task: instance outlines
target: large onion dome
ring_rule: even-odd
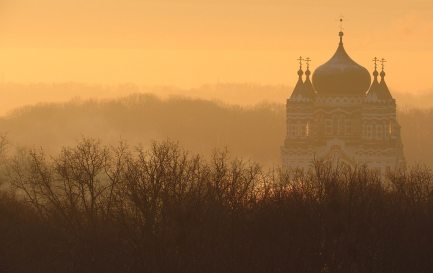
[[[340,42],[337,50],[333,57],[327,62],[316,69],[313,75],[313,84],[316,91],[319,96],[365,96],[366,93],[370,86],[371,80],[370,74],[367,69],[361,66],[351,59],[344,49],[342,38],[344,34],[341,31],[339,34],[340,38]]]

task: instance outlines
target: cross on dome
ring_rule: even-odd
[[[377,57],[374,57],[373,61],[374,63],[374,68],[376,72],[377,69],[377,64],[379,60]]]
[[[381,63],[382,71],[384,71],[385,63],[387,62],[386,59],[382,58],[380,61]]]
[[[297,60],[299,61],[300,68],[302,71],[302,61],[304,61],[304,60],[301,55]]]
[[[308,56],[305,60],[305,61],[307,65],[307,71],[309,69],[309,65],[311,61],[311,60]]]
[[[340,30],[339,32],[340,42],[341,46],[343,44],[344,28],[344,23],[343,25],[344,20],[344,16],[342,15],[340,15],[339,20],[339,26]]]

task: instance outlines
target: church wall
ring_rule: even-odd
[[[402,150],[399,127],[396,117],[396,107],[394,102],[375,104],[367,101],[363,98],[322,98],[306,103],[293,102],[288,99],[287,108],[287,133],[286,140],[282,149],[282,156],[284,165],[293,168],[311,168],[314,159],[334,159],[339,158],[351,165],[366,164],[371,168],[376,169],[383,174],[401,165],[404,160]]]

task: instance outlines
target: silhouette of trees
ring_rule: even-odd
[[[5,272],[430,272],[433,267],[432,236],[433,220],[433,172],[425,167],[416,167],[382,177],[362,166],[354,168],[317,161],[312,170],[264,169],[256,163],[232,158],[227,150],[215,151],[211,157],[203,157],[187,152],[176,143],[168,141],[152,144],[148,149],[128,146],[125,142],[110,147],[94,139],[84,138],[74,146],[64,148],[55,156],[47,156],[43,150],[24,150],[7,159],[6,183],[11,187],[1,192],[0,203],[0,271]]]

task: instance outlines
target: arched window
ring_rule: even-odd
[[[296,126],[295,122],[292,121],[291,123],[290,121],[288,133],[290,137],[295,137],[296,135]]]
[[[382,139],[383,137],[383,126],[379,124],[377,124],[376,127],[376,138],[378,139]]]
[[[306,127],[305,123],[301,122],[297,122],[294,127],[295,131],[295,135],[294,136],[298,138],[299,137],[304,137],[306,134]]]
[[[367,127],[367,137],[368,139],[372,139],[373,137],[373,126],[370,124],[368,124]]]
[[[344,118],[343,116],[339,116],[337,120],[337,134],[340,135],[344,135],[344,128],[345,130],[344,125],[345,125],[344,122]]]
[[[300,135],[300,130],[298,129],[300,129],[298,124],[295,124],[294,128],[295,130],[294,136],[297,137],[301,136]]]
[[[346,119],[345,122],[344,127],[344,131],[345,135],[351,135],[352,131],[352,123],[350,119]]]
[[[392,123],[390,120],[388,123],[388,131],[387,129],[388,133],[388,136],[392,136],[393,132],[393,128]]]
[[[333,134],[333,120],[331,119],[326,119],[325,122],[325,132],[327,136],[328,134],[328,136]]]

